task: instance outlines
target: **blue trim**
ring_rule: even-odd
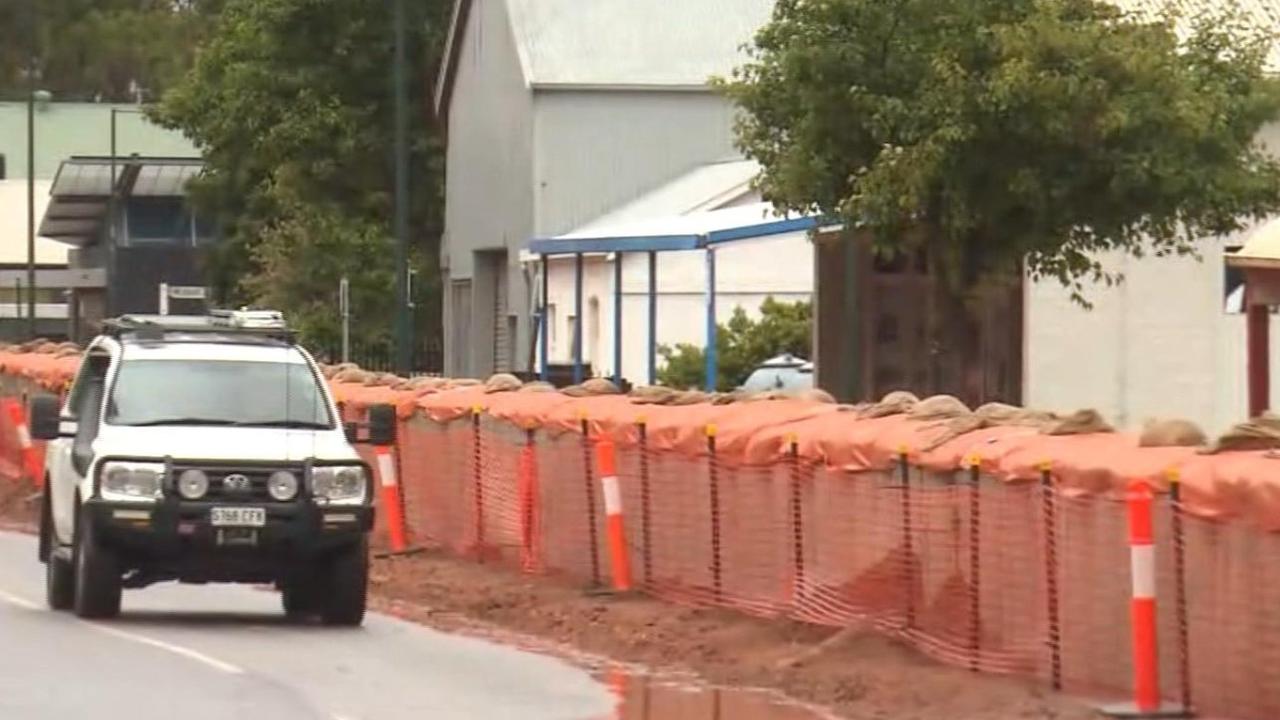
[[[574,346],[573,361],[574,365],[573,376],[575,384],[580,384],[583,380],[583,362],[582,331],[584,320],[582,312],[583,306],[583,287],[584,281],[583,277],[584,267],[582,254],[575,254],[575,300]]]
[[[648,254],[648,333],[647,356],[647,369],[648,385],[656,385],[657,326],[657,253],[651,250]]]
[[[540,238],[530,241],[529,250],[535,254],[552,255],[565,255],[589,253],[667,251],[695,250],[701,246],[702,236],[696,235],[657,235],[651,236],[579,238],[574,239],[558,238]]]
[[[820,225],[819,219],[811,217],[798,218],[773,221],[752,225],[709,232],[703,239],[703,246],[769,236],[813,229]]]
[[[712,247],[705,250],[706,256],[707,287],[706,292],[706,347],[704,353],[706,363],[705,370],[707,392],[715,392],[717,386],[718,366],[717,337],[718,331],[716,319],[716,270],[715,251]]]

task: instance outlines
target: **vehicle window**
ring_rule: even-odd
[[[89,386],[95,383],[100,383],[105,376],[110,362],[110,356],[98,353],[100,354],[88,354],[84,356],[67,398],[67,406],[70,413],[77,416],[83,412],[82,405]]]
[[[107,406],[106,422],[115,425],[227,425],[332,428],[333,424],[325,399],[309,366],[293,363],[211,360],[131,360],[122,363]]]

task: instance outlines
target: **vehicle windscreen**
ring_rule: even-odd
[[[742,389],[751,392],[784,391],[796,391],[809,389],[813,388],[813,372],[798,367],[763,367],[754,371],[742,385]]]
[[[163,360],[132,360],[122,363],[108,402],[105,419],[108,424],[137,426],[156,425],[178,425],[243,426],[322,429],[334,427],[323,393],[309,367],[300,363],[211,360],[167,359]]]

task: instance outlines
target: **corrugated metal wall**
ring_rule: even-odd
[[[734,155],[732,126],[733,112],[730,102],[709,92],[540,90],[535,95],[535,230],[538,235],[554,235],[571,230],[703,164]]]
[[[504,2],[476,2],[463,41],[455,87],[450,107],[446,199],[446,226],[442,247],[442,261],[451,282],[475,277],[476,251],[506,249],[513,257],[532,235],[533,201],[532,172],[533,98],[524,81]],[[494,344],[493,330],[480,334],[471,327],[470,309],[493,304],[472,296],[463,304],[457,292],[462,285],[454,284],[447,298],[445,313],[446,341],[451,345],[465,341],[469,346],[465,352],[453,347],[446,348],[447,372],[461,376],[483,372],[478,359],[493,356]],[[480,284],[470,282],[464,286],[472,293],[480,291]],[[518,296],[514,286],[506,286],[508,296]]]

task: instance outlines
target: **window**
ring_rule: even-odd
[[[85,356],[78,371],[67,399],[67,406],[72,415],[78,417],[85,408],[81,407],[90,386],[100,382],[105,378],[110,362],[110,356],[99,351]]]
[[[118,425],[180,424],[189,425],[230,425],[330,429],[333,424],[323,395],[309,366],[296,362],[273,362],[169,359],[165,360],[129,360],[121,365],[107,408],[106,422]]]
[[[38,304],[65,304],[67,300],[64,289],[58,288],[36,288],[34,301]],[[26,288],[17,286],[11,287],[0,287],[0,305],[15,305],[19,304],[24,306],[27,302],[27,295]]]
[[[1244,293],[1245,283],[1243,271],[1224,262],[1224,312],[1230,314],[1244,313]],[[1238,252],[1242,246],[1228,246],[1224,248],[1224,253],[1228,255]]]
[[[567,329],[569,340],[569,359],[577,358],[578,352],[578,318],[572,314],[567,317]]]
[[[142,244],[171,243],[190,244],[192,232],[189,216],[185,209],[182,198],[172,197],[136,197],[129,200],[126,215],[128,244]]]

